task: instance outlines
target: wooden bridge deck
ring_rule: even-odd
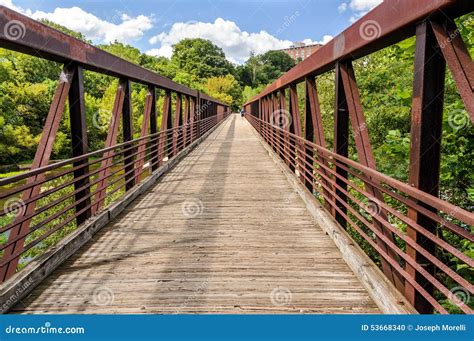
[[[301,199],[290,186],[286,178],[268,155],[247,120],[232,114],[222,125],[155,185],[131,204],[120,216],[105,227],[87,244],[55,271],[13,309],[14,313],[304,313],[379,313],[378,309],[356,277],[343,260],[332,240],[315,224]]]

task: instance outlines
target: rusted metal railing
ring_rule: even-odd
[[[320,199],[339,224],[348,229],[375,257],[385,275],[420,313],[448,313],[439,301],[446,298],[466,313],[472,314],[472,309],[455,295],[452,282],[467,295],[474,294],[472,284],[467,276],[463,277],[446,259],[454,259],[470,268],[474,267],[474,260],[442,236],[444,232],[469,244],[474,241],[471,231],[474,221],[472,213],[438,198],[439,188],[441,130],[444,96],[444,76],[447,63],[470,118],[474,122],[474,66],[453,19],[474,10],[474,1],[386,0],[309,57],[282,76],[245,105],[249,121],[307,188]],[[403,183],[377,171],[360,99],[352,61],[403,40],[415,35],[416,39],[410,154],[409,183]],[[324,136],[322,116],[319,104],[316,77],[335,69],[334,150],[328,150]],[[303,82],[305,90],[304,127],[300,124],[297,84]],[[350,126],[353,134],[359,162],[349,159],[349,147]]]
[[[155,172],[170,159],[174,157],[224,119],[229,113],[229,106],[197,91],[176,83],[158,74],[117,57],[6,8],[0,5],[0,33],[0,47],[58,62],[64,64],[45,123],[43,133],[30,171],[0,180],[0,201],[4,202],[5,209],[0,212],[0,236],[7,237],[0,244],[0,283],[12,277],[17,271],[33,259],[53,246],[70,232],[138,186],[140,182]],[[104,149],[89,152],[87,133],[83,73],[85,69],[120,79],[119,80]],[[55,139],[67,100],[69,101],[70,126],[72,146],[72,158],[49,165]],[[132,100],[131,81],[148,87],[145,103],[140,137],[133,139]],[[156,102],[158,91],[162,91],[164,100],[160,131],[158,131]],[[21,33],[13,35],[7,28],[13,26]],[[122,143],[117,143],[120,125],[122,129]]]

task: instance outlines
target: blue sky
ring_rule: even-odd
[[[288,47],[293,41],[304,41],[308,43],[326,42],[339,33],[368,10],[378,4],[381,0],[206,0],[199,1],[183,0],[113,0],[0,0],[0,4],[22,12],[34,18],[47,18],[72,29],[81,32],[96,43],[104,43],[116,40],[130,44],[149,54],[169,56],[173,44],[186,37],[200,37],[209,39],[222,48],[230,61],[241,64],[248,56],[250,52],[263,53],[270,49]]]

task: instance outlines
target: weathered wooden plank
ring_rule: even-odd
[[[14,308],[14,313],[298,313],[379,313],[378,308],[343,259],[335,244],[313,220],[300,196],[292,189],[286,178],[272,161],[245,119],[235,115],[222,124],[200,145],[170,171],[154,186],[140,196],[115,219],[95,235],[92,240],[55,271]]]

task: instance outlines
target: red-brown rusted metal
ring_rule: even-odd
[[[296,85],[292,85],[289,89],[290,107],[290,113],[291,117],[289,118],[290,122],[289,129],[290,132],[295,134],[298,136],[302,136],[302,131],[300,117],[297,89]],[[302,169],[301,167],[296,168],[301,174]],[[293,150],[296,146],[292,143],[291,147]],[[294,171],[296,169],[292,169],[292,166],[289,167]]]
[[[105,149],[116,144],[117,137],[120,124],[120,118],[123,107],[125,94],[125,83],[120,79],[117,89],[114,101],[114,104],[109,124],[108,132],[105,144]],[[101,166],[102,170],[98,175],[100,181],[98,187],[103,189],[96,194],[94,204],[92,208],[92,214],[94,214],[102,208],[106,192],[107,182],[108,176],[111,170],[110,166],[112,163],[112,158],[115,150],[111,149],[104,154]]]
[[[172,121],[171,94],[169,91],[166,91],[164,98],[162,117],[161,126],[160,131],[166,131],[172,127],[173,123]],[[163,159],[165,156],[164,152],[169,144],[170,138],[169,133],[160,135],[159,150],[159,156],[160,154],[159,165],[161,166],[163,162]]]
[[[13,50],[66,64],[74,62],[86,69],[147,85],[153,85],[159,88],[193,96],[197,96],[197,91],[175,82],[161,75],[118,57],[82,41],[5,7],[0,5],[0,27],[5,27],[7,23],[13,20],[20,21],[25,30],[19,39],[10,39],[5,29],[0,31],[0,46]],[[224,104],[204,94],[205,99]]]
[[[346,103],[352,128],[353,134],[360,163],[363,165],[376,170],[375,159],[373,155],[372,149],[367,130],[367,126],[360,101],[358,89],[353,68],[351,62],[340,63],[341,78],[345,94]],[[382,269],[384,273],[395,285],[401,291],[405,290],[403,280],[399,277],[398,273],[395,273],[388,263],[382,260]],[[382,193],[375,187],[366,183],[366,190],[380,202],[384,200]],[[391,233],[375,220],[374,225],[377,229],[381,230],[392,242],[394,238]],[[398,256],[386,247],[384,243],[379,238],[376,243],[379,243],[384,250],[398,262]],[[376,204],[371,204],[375,207],[371,215],[382,215],[384,219],[387,219],[385,212]]]
[[[69,71],[73,76],[68,96],[69,102],[71,137],[72,157],[88,154],[88,141],[86,121],[86,114],[84,92],[84,87],[83,68],[73,63],[67,67]],[[76,201],[88,196],[90,192],[88,185],[90,180],[88,176],[89,170],[86,160],[72,164],[75,169],[74,173],[75,180],[74,187],[76,191],[80,188],[85,188],[77,192],[75,197]],[[76,221],[77,225],[81,224],[92,215],[91,208],[85,210],[83,209],[90,206],[90,197],[76,206],[76,213],[80,211],[83,212],[77,216]]]
[[[286,87],[293,83],[301,82],[309,75],[315,76],[335,68],[336,63],[340,60],[349,59],[354,59],[362,57],[414,35],[418,23],[424,19],[434,15],[444,16],[449,15],[453,17],[474,11],[474,1],[442,0],[386,0],[362,17],[344,31],[294,67],[266,88],[249,102],[252,102],[281,88]],[[367,35],[361,34],[368,25],[367,23],[373,23],[374,33]]]
[[[474,237],[465,227],[474,225],[474,214],[438,198],[439,166],[444,82],[444,59],[448,64],[460,94],[473,123],[474,83],[473,62],[454,23],[455,17],[474,11],[474,1],[393,1],[387,0],[361,18],[333,40],[278,79],[246,104],[253,111],[261,111],[249,116],[249,121],[288,166],[290,170],[298,174],[308,190],[318,192],[317,196],[331,207],[326,207],[341,225],[362,237],[374,250],[386,275],[421,313],[429,313],[435,310],[441,313],[448,312],[437,300],[440,293],[466,313],[472,313],[471,309],[454,297],[446,285],[452,280],[472,294],[473,286],[462,275],[455,272],[438,257],[437,249],[442,249],[471,267],[474,261],[448,242],[438,236],[440,228],[472,242]],[[409,185],[377,172],[351,61],[364,56],[416,34],[417,38],[412,123]],[[274,95],[295,87],[301,80],[306,82],[305,140],[298,134],[281,129],[266,119],[266,112],[272,109]],[[334,153],[326,149],[314,77],[333,69],[335,74]],[[354,161],[349,158],[349,123],[352,127],[358,161]],[[383,201],[387,196],[406,207],[406,211]],[[436,275],[438,271],[449,277],[448,282],[441,283]],[[399,219],[406,227],[406,233],[393,223],[392,219]],[[370,22],[373,35],[363,29]],[[353,190],[365,198],[354,197]],[[364,189],[359,188],[359,183],[364,183]],[[363,215],[358,210],[366,211]]]
[[[173,126],[175,129],[173,135],[173,145],[172,156],[176,155],[177,154],[179,150],[178,149],[177,141],[181,134],[181,130],[177,128],[182,125],[183,120],[182,107],[182,99],[181,94],[178,93],[176,96],[176,102],[174,120],[174,126]]]
[[[326,165],[330,162],[337,164],[354,177],[359,179],[361,183],[369,184],[392,198],[408,204],[413,209],[425,212],[423,206],[399,194],[401,192],[418,200],[422,198],[427,202],[441,210],[450,214],[455,214],[459,220],[466,224],[474,224],[474,215],[460,208],[453,210],[454,206],[436,197],[382,174],[371,168],[337,154],[329,150],[289,132],[285,132],[304,156],[304,166],[312,168],[315,172],[303,171],[302,176],[310,176],[311,181],[316,181],[317,176],[330,180],[328,174],[336,177],[346,185],[340,187],[337,182],[332,186],[326,186],[327,182],[321,181],[322,191],[315,187],[319,192],[348,223],[375,251],[385,261],[405,280],[406,285],[415,288],[416,292],[423,296],[430,305],[440,313],[447,313],[431,292],[420,283],[389,254],[393,252],[417,272],[417,274],[434,285],[437,290],[465,313],[472,314],[473,310],[453,296],[448,287],[427,270],[406,252],[403,247],[396,243],[365,217],[356,209],[340,196],[336,196],[336,190],[342,192],[346,198],[358,205],[371,215],[371,208],[360,201],[351,191],[356,191],[371,201],[380,205],[381,209],[397,217],[409,226],[469,266],[474,266],[474,260],[461,252],[435,234],[430,232],[409,217],[407,213],[399,212],[397,206],[394,207],[378,199],[366,189],[361,188],[358,181],[350,180]],[[409,236],[392,224],[385,215],[372,215],[381,225],[402,240],[409,247],[414,248],[441,271],[464,288],[470,293],[474,293],[474,288],[472,284],[445,264],[433,254],[421,247]],[[264,122],[253,116],[247,117],[257,130],[266,131],[260,125],[267,125],[269,134],[263,136],[268,143],[275,144],[283,130]],[[298,161],[294,154],[280,143],[280,148],[295,166]],[[340,201],[338,206],[329,199],[329,195]],[[315,156],[306,154],[307,150],[317,151]],[[359,226],[361,223],[371,232],[367,233]],[[473,240],[474,235],[466,231],[469,240]],[[377,239],[382,241],[386,248],[382,248]],[[434,212],[440,221],[444,220]],[[373,240],[371,233],[375,235],[376,240]],[[320,160],[325,158],[326,162]],[[338,207],[343,206],[345,210]],[[350,192],[347,187],[351,188]]]
[[[436,38],[439,47],[442,52],[452,74],[462,99],[473,123],[474,123],[474,63],[471,58],[463,41],[460,33],[454,22],[446,19],[442,22],[432,21],[430,22]]]
[[[436,39],[429,22],[425,21],[418,26],[416,35],[415,72],[413,92],[410,157],[409,180],[410,185],[434,196],[438,196],[439,186],[441,141],[445,75],[445,62],[439,49],[436,45]],[[433,308],[423,295],[419,295],[412,286],[407,286],[405,293],[408,299],[420,313],[432,313]],[[409,208],[407,216],[422,226],[428,231],[436,233],[437,223],[415,210]],[[407,235],[431,254],[435,254],[435,243],[408,226]],[[418,252],[419,248],[408,247],[406,252],[430,273],[434,274],[435,268],[425,257]],[[413,267],[407,264],[407,272],[430,293],[433,294],[434,290],[433,284],[424,277],[419,275]],[[430,211],[434,208],[426,206]]]
[[[189,98],[188,96],[184,96],[184,103],[183,122],[183,126],[184,126],[182,134],[183,138],[183,148],[187,147],[188,134],[190,115],[190,105]]]
[[[130,82],[127,78],[127,80],[120,80],[124,87],[124,98],[122,110],[122,131],[123,141],[125,142],[133,140],[133,129],[132,108],[131,87]],[[125,179],[125,186],[126,192],[130,190],[134,187],[135,183],[134,166],[134,159],[132,154],[135,152],[133,148],[132,149],[124,151],[124,163],[125,167],[124,169],[126,174]]]
[[[153,105],[153,102],[155,99],[153,95],[154,91],[154,87],[150,86],[148,90],[147,94],[145,98],[145,104],[142,123],[140,136],[144,137],[148,135],[148,128],[150,123],[150,119]],[[142,169],[145,162],[144,158],[146,145],[146,141],[145,140],[138,144],[138,152],[136,165],[135,172],[135,183],[138,184],[140,183],[140,178],[139,174]]]
[[[55,139],[57,133],[73,78],[75,69],[64,69],[61,73],[58,85],[54,94],[48,115],[45,122],[45,129],[41,137],[31,168],[36,169],[48,165],[52,152]],[[16,258],[4,266],[0,267],[0,281],[4,281],[10,277],[15,273],[19,258]],[[22,238],[10,245],[4,250],[3,259],[6,259],[15,253],[22,251],[25,240],[26,239]],[[26,220],[16,226],[10,231],[8,239],[13,239],[29,230],[30,220]],[[36,201],[27,204],[24,208],[19,210],[15,219],[18,220],[25,216],[34,212],[36,205]],[[22,201],[24,202],[40,193],[41,186],[34,186],[23,192],[22,197]],[[27,183],[32,183],[42,180],[45,175],[44,173],[40,173],[28,177]]]
[[[314,142],[324,148],[326,148],[322,116],[318,97],[316,80],[312,77],[307,77],[305,83],[305,139]],[[313,191],[313,184],[311,178],[312,174],[308,174],[304,179],[305,185],[312,194]],[[313,149],[309,148],[306,150],[307,162],[312,162],[313,155]],[[330,203],[325,201],[325,205],[326,209],[332,210]],[[322,179],[326,186],[331,186],[327,179]],[[319,160],[327,166],[325,159],[322,158]],[[312,167],[306,170],[312,173]],[[327,175],[323,168],[323,173]],[[330,197],[328,192],[326,195]]]
[[[335,102],[334,125],[334,151],[338,154],[348,158],[349,136],[349,118],[346,98],[342,80],[340,64],[338,63],[335,70]],[[335,215],[335,218],[341,226],[346,227],[346,220],[343,216],[346,212],[346,208],[342,203],[347,201],[346,195],[340,190],[336,189],[335,193],[338,198],[334,198],[334,203],[340,209],[334,211]],[[345,179],[348,175],[344,169],[336,165],[335,172]],[[337,177],[335,180],[335,184],[345,189],[347,188],[346,182]]]

